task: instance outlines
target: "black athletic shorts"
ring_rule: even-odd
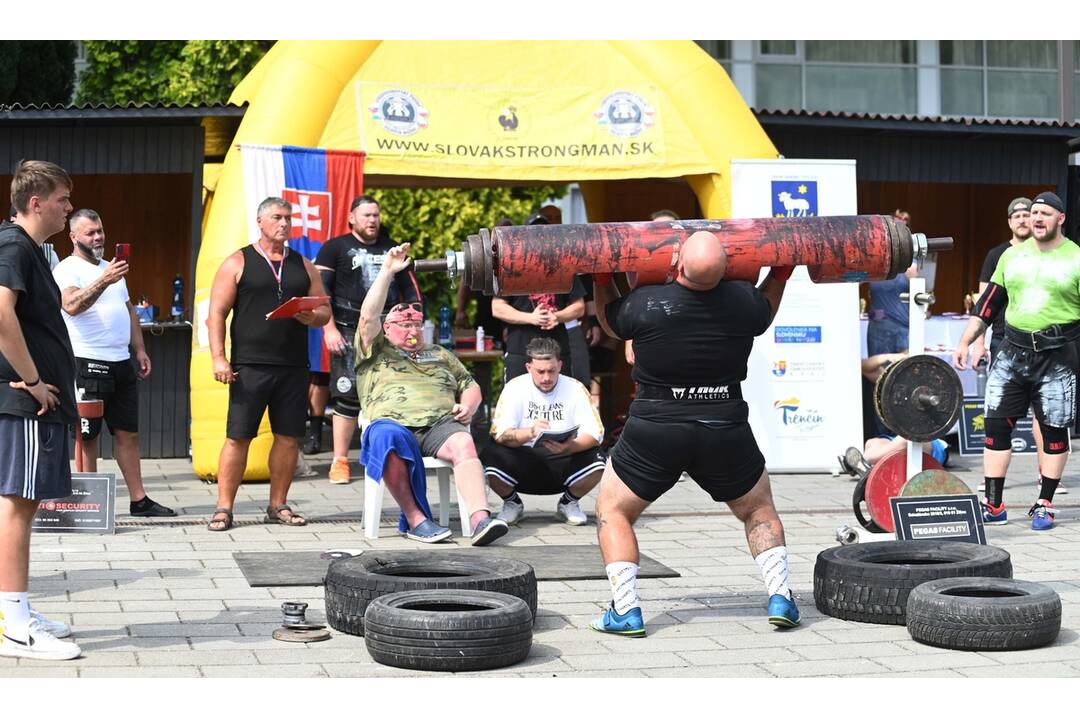
[[[306,367],[271,365],[233,365],[236,380],[229,387],[229,404],[226,436],[231,439],[250,439],[256,436],[264,412],[268,409],[271,428],[274,434],[287,436],[300,437],[305,434],[309,372]]]
[[[360,405],[356,385],[356,373],[354,361],[354,344],[356,328],[338,324],[337,329],[341,332],[345,346],[342,355],[330,353],[330,372],[329,379],[331,400],[343,400],[347,403],[344,409],[340,402],[335,403],[335,413],[354,418],[358,417]],[[357,408],[355,413],[350,413],[351,408]]]
[[[511,486],[518,492],[537,495],[561,493],[592,473],[603,469],[606,463],[606,456],[600,448],[594,448],[574,454],[557,457],[530,447],[509,448],[491,440],[481,449],[480,456],[486,475],[497,479]]]
[[[611,451],[612,466],[619,477],[635,494],[646,501],[653,502],[674,486],[684,471],[717,502],[733,500],[743,496],[755,486],[765,468],[765,463],[748,422],[710,426],[700,422],[658,422],[630,416],[618,441]]]
[[[1057,349],[1037,352],[1006,341],[1002,345],[997,358],[991,366],[987,379],[985,399],[987,418],[1008,418],[1025,416],[1030,405],[1040,422],[1052,427],[1071,427],[1074,422],[1077,398],[1076,347],[1071,343]]]
[[[138,431],[138,395],[137,376],[132,359],[110,362],[76,357],[77,368],[76,387],[84,389],[83,399],[99,399],[104,401],[104,418],[89,419],[80,418],[80,426],[82,437],[89,440],[99,436],[103,419],[113,434],[118,430],[134,433]]]
[[[0,495],[20,497],[31,500],[43,500],[65,498],[72,494],[71,479],[69,426],[59,423],[50,423],[8,414],[0,414]]]

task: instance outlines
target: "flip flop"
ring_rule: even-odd
[[[278,524],[299,527],[307,524],[306,518],[295,512],[286,504],[282,504],[275,507],[267,509],[267,515],[263,522],[270,524]],[[284,515],[285,510],[289,512],[289,515]]]
[[[222,532],[232,529],[234,522],[232,510],[221,508],[216,508],[210,521],[207,526],[207,530],[214,532]],[[215,519],[213,517],[223,513],[226,517],[226,520]],[[220,524],[222,527],[215,527],[214,524]]]

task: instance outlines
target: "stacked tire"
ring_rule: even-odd
[[[1000,548],[953,541],[891,541],[831,547],[819,553],[814,573],[815,607],[828,616],[861,622],[906,625],[913,640],[951,649],[985,650],[1033,648],[1052,642],[1060,628],[1061,602],[1054,590],[1039,584],[1013,580],[1010,554]]]
[[[530,651],[538,591],[532,566],[512,559],[459,553],[407,551],[370,553],[330,563],[325,580],[325,602],[328,624],[348,634],[363,635],[371,657],[382,664],[416,670],[459,671],[492,669],[521,662]]]

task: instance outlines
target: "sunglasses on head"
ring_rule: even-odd
[[[409,309],[419,312],[423,312],[423,305],[419,302],[413,302],[409,303],[398,303],[391,308],[389,312],[391,313]]]

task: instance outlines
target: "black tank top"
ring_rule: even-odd
[[[301,255],[293,251],[288,251],[282,262],[281,275],[281,300],[278,299],[279,286],[268,260],[251,244],[243,248],[244,268],[237,286],[237,292],[230,329],[232,341],[231,364],[254,364],[308,367],[307,338],[307,327],[293,319],[266,320],[265,316],[283,302],[293,297],[308,295],[310,280]]]

